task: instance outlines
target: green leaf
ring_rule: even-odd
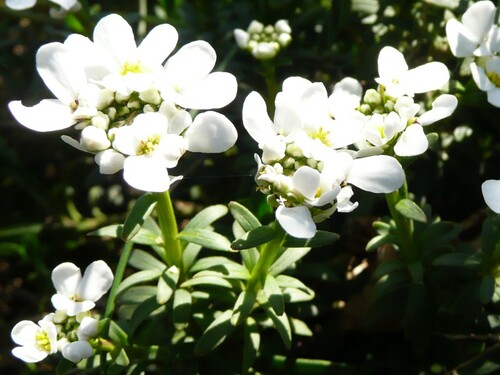
[[[203,229],[207,227],[214,222],[222,217],[227,214],[228,210],[227,206],[221,205],[214,205],[206,208],[201,211],[192,218],[185,227],[184,229]]]
[[[128,330],[132,336],[139,326],[140,327],[143,322],[148,321],[153,317],[166,311],[166,306],[158,304],[156,294],[140,303],[133,305],[129,321]],[[122,305],[123,308],[127,305]]]
[[[454,252],[450,253],[444,254],[438,257],[433,260],[432,264],[438,266],[462,266],[475,267],[480,265],[479,259],[473,255],[467,253]]]
[[[407,288],[411,281],[409,273],[403,272],[393,272],[385,275],[379,279],[374,288],[373,293],[376,298],[380,298],[388,294],[391,294],[403,288]]]
[[[172,315],[173,319],[173,323],[176,325],[183,324],[187,323],[189,319],[191,311],[192,301],[191,293],[184,289],[179,288],[174,291],[173,307],[173,311]]]
[[[275,313],[279,316],[283,315],[284,311],[284,304],[283,297],[280,286],[276,280],[271,274],[267,274],[263,288],[263,291]]]
[[[258,327],[255,321],[252,317],[248,317],[245,322],[244,331],[244,342],[243,353],[242,370],[242,374],[247,374],[250,368],[254,362],[256,358],[259,351],[261,338],[258,329]]]
[[[257,296],[255,292],[251,290],[243,290],[239,295],[237,299],[233,308],[233,315],[231,319],[231,323],[235,326],[239,325],[250,313],[252,310],[256,301]]]
[[[203,355],[208,353],[214,349],[222,343],[226,338],[234,329],[233,325],[231,324],[232,310],[227,310],[219,315],[208,327],[200,338],[195,348],[195,355]]]
[[[184,265],[186,270],[189,270],[190,268],[193,264],[198,256],[198,255],[202,248],[202,246],[192,243],[188,243],[184,249],[182,254],[183,262]]]
[[[315,295],[314,291],[311,289],[307,290],[309,291],[304,291],[304,290],[291,287],[286,287],[282,289],[282,293],[284,301],[288,303],[293,303],[304,302],[309,301],[313,299]]]
[[[129,260],[129,264],[133,267],[142,270],[158,270],[162,272],[165,269],[166,265],[156,258],[150,254],[142,250],[134,250]]]
[[[296,278],[290,276],[284,275],[279,275],[275,277],[278,284],[281,288],[285,288],[289,287],[301,290],[306,293],[311,293],[312,290],[303,283],[303,282]]]
[[[179,277],[179,269],[174,265],[164,271],[158,281],[157,291],[156,298],[157,303],[161,305],[165,304],[169,300],[173,293],[176,287]]]
[[[248,209],[242,205],[232,200],[228,205],[230,212],[234,218],[240,225],[243,228],[244,232],[249,232],[254,229],[263,225],[258,220]]]
[[[337,241],[341,237],[337,234],[332,232],[318,230],[313,238],[307,239],[302,239],[293,237],[287,234],[284,239],[283,246],[288,248],[305,247],[321,247],[329,245]]]
[[[161,237],[150,229],[146,228],[140,228],[138,231],[130,241],[134,243],[145,245],[153,246],[157,245],[161,243]],[[104,227],[97,230],[89,233],[88,235],[92,235],[104,237],[109,237],[121,239],[122,237],[123,225],[109,225],[111,226]]]
[[[245,266],[251,273],[253,269],[258,260],[259,256],[259,251],[255,248],[251,248],[244,250],[240,251],[240,255]],[[245,232],[241,226],[237,221],[234,221],[232,227],[235,238],[239,238],[243,236]]]
[[[125,241],[131,240],[139,231],[143,225],[145,220],[149,217],[154,208],[156,204],[156,199],[153,193],[147,193],[140,196],[136,201],[129,213],[124,223],[121,234],[121,238]]]
[[[231,251],[231,243],[226,237],[211,230],[205,229],[194,229],[192,230],[184,230],[179,234],[178,238],[184,241],[197,244],[209,249],[223,251]]]
[[[389,274],[396,271],[400,271],[405,269],[406,268],[406,264],[404,261],[400,260],[386,260],[379,264],[379,265],[374,272],[373,276],[376,278],[379,278],[387,274]]]
[[[407,218],[410,219],[425,223],[427,222],[427,218],[425,214],[421,208],[417,204],[411,200],[406,198],[400,200],[395,206],[396,210],[401,214]]]
[[[294,318],[290,318],[291,328],[292,326],[292,332],[297,335],[308,337],[312,337],[313,333],[304,321]]]
[[[192,266],[190,270],[192,272],[197,272],[210,269],[221,265],[228,264],[237,265],[241,267],[241,265],[225,257],[219,256],[208,257],[202,258],[196,261]]]
[[[109,323],[107,335],[115,344],[116,345],[123,347],[124,346],[128,346],[128,336],[126,332],[115,322],[112,320],[110,320]]]
[[[122,281],[119,286],[116,293],[117,297],[119,295],[129,288],[137,284],[146,283],[156,279],[161,275],[161,271],[156,269],[152,270],[147,270],[136,272],[131,275]]]
[[[370,252],[376,250],[381,246],[385,244],[394,244],[398,242],[398,237],[394,235],[388,234],[383,234],[374,237],[367,243],[366,247],[366,251]]]
[[[292,334],[290,323],[286,314],[286,313],[281,314],[283,315],[278,316],[268,301],[261,304],[267,315],[271,319],[281,338],[286,348],[289,349],[291,348],[291,344]]]
[[[281,273],[291,266],[299,260],[309,252],[312,248],[291,248],[293,249],[288,249],[284,251],[282,255],[271,265],[268,272],[275,276]]]
[[[480,285],[479,294],[480,299],[481,303],[485,304],[489,303],[492,299],[495,292],[495,279],[489,274],[487,274],[482,277]]]
[[[139,304],[150,298],[156,297],[157,286],[147,285],[142,285],[140,286],[134,286],[129,288],[122,293],[119,298],[120,303],[125,304]]]
[[[186,288],[194,286],[222,287],[225,288],[232,289],[233,286],[231,282],[223,278],[215,276],[204,276],[200,277],[196,277],[186,281],[179,286],[182,288]]]
[[[232,250],[243,250],[253,248],[259,246],[268,242],[275,238],[276,232],[273,228],[266,226],[260,226],[246,233],[240,238],[236,239],[231,245]]]
[[[115,347],[110,353],[113,360],[115,364],[125,367],[129,365],[130,362],[125,350],[124,349],[119,347]]]

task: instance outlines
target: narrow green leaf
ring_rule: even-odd
[[[130,258],[129,263],[132,267],[142,270],[158,270],[163,272],[166,266],[159,260],[150,254],[142,250],[134,250]]]
[[[312,337],[313,333],[304,321],[294,318],[290,318],[291,328],[292,326],[292,332],[297,335],[308,337]]]
[[[214,205],[206,208],[201,211],[192,218],[185,227],[185,229],[204,229],[217,220],[227,214],[228,210],[227,206],[221,205]]]
[[[140,228],[138,231],[130,241],[134,243],[146,245],[153,246],[157,245],[161,243],[161,237],[150,229],[146,228]],[[120,239],[122,238],[123,225],[110,225],[89,233],[88,235],[91,235],[103,237],[110,237]]]
[[[186,281],[179,286],[182,288],[186,288],[194,286],[205,286],[214,287],[212,286],[227,288],[232,290],[232,283],[225,279],[220,277],[214,276],[205,276],[201,277],[197,277]]]
[[[184,241],[197,244],[209,249],[223,251],[231,251],[231,244],[229,240],[224,236],[210,230],[204,229],[195,229],[191,230],[184,230],[179,234],[178,238]]]
[[[309,252],[312,248],[291,248],[293,249],[288,249],[284,251],[282,255],[271,265],[268,272],[275,276],[281,273],[291,266],[299,260]]]
[[[495,279],[489,274],[487,274],[482,277],[479,290],[479,295],[481,303],[485,304],[489,303],[492,299],[495,292]]]
[[[392,244],[397,243],[398,239],[396,236],[389,234],[383,234],[374,237],[368,242],[365,249],[369,252],[372,251],[376,250],[381,246],[385,244]]]
[[[150,285],[142,285],[138,286],[133,286],[124,291],[119,297],[120,304],[139,304],[150,298],[155,297],[156,299],[156,293],[157,287]]]
[[[292,334],[290,323],[286,314],[286,312],[279,316],[275,312],[271,306],[269,302],[262,304],[261,305],[264,309],[267,315],[272,321],[280,336],[286,348],[289,349],[291,348],[291,344]]]
[[[258,329],[258,327],[255,321],[251,316],[246,319],[244,330],[244,342],[243,353],[242,370],[242,374],[247,374],[249,369],[253,364],[256,358],[259,351],[261,338]]]
[[[276,280],[271,274],[267,274],[263,288],[263,291],[275,313],[279,316],[283,315],[284,311],[284,304],[283,297],[280,286]]]
[[[417,204],[411,200],[406,198],[400,200],[395,207],[398,212],[407,218],[410,219],[425,223],[427,222],[427,218],[425,214],[421,208]]]
[[[244,250],[240,251],[240,255],[245,266],[251,273],[253,269],[258,260],[259,256],[259,251],[255,248],[251,248]],[[241,226],[237,221],[234,221],[232,227],[235,238],[239,238],[243,236],[245,232]]]
[[[253,248],[259,246],[268,242],[272,240],[276,236],[276,232],[273,228],[266,226],[260,226],[246,233],[242,237],[237,239],[231,245],[232,250],[243,250]]]
[[[179,277],[179,269],[174,265],[169,268],[162,273],[158,281],[157,291],[156,298],[157,303],[161,305],[165,304],[169,300],[173,293],[176,287]]]
[[[225,264],[232,264],[236,265],[241,266],[241,265],[225,257],[219,256],[211,256],[213,257],[208,257],[202,258],[196,261],[192,266],[190,270],[192,272],[196,272],[205,270]]]
[[[337,241],[341,237],[337,234],[332,232],[324,231],[317,231],[314,237],[309,239],[302,239],[293,237],[289,235],[286,235],[282,245],[285,247],[291,248],[302,247],[321,247],[329,245]]]
[[[231,323],[232,310],[227,310],[219,315],[208,327],[200,338],[195,348],[195,355],[203,355],[208,353],[214,349],[222,343],[226,338],[234,329]]]
[[[187,323],[189,319],[191,311],[192,300],[191,293],[185,289],[177,288],[174,293],[173,306],[173,315],[172,313],[173,322],[175,325]]]
[[[396,271],[400,271],[406,268],[406,264],[404,261],[396,259],[397,260],[386,260],[379,264],[379,265],[376,269],[373,274],[375,278],[379,278],[385,275]]]
[[[296,278],[290,276],[284,275],[279,275],[277,276],[276,277],[276,281],[281,288],[285,288],[289,287],[301,290],[306,293],[311,293],[312,289],[306,286],[303,282]]]
[[[184,265],[186,270],[189,270],[190,268],[193,264],[198,256],[198,255],[202,248],[202,246],[192,243],[188,243],[184,249],[182,254],[183,262]]]
[[[304,290],[291,287],[286,287],[282,289],[282,293],[284,301],[288,303],[293,303],[304,302],[309,301],[313,299],[315,295],[314,291],[310,288],[309,291],[304,291]]]
[[[466,253],[452,252],[454,253],[450,253],[444,254],[438,257],[433,260],[432,264],[438,266],[462,266],[475,267],[480,265],[479,259],[473,255]]]
[[[129,365],[130,362],[125,350],[122,348],[116,347],[115,349],[111,351],[111,356],[115,364],[125,367]]]
[[[138,198],[129,213],[124,223],[121,234],[121,238],[125,241],[131,240],[139,231],[147,217],[149,217],[154,208],[156,204],[156,199],[153,193],[145,193]]]
[[[110,320],[109,325],[109,329],[108,334],[110,339],[114,341],[114,343],[119,345],[120,346],[128,346],[128,336],[126,332],[115,322],[112,320]]]
[[[251,290],[243,290],[239,295],[237,299],[233,308],[233,315],[231,319],[231,324],[235,326],[239,325],[250,313],[256,301],[256,293]]]
[[[230,212],[236,221],[240,224],[244,231],[244,232],[248,232],[262,225],[256,217],[254,216],[252,212],[242,205],[232,200],[228,205]]]
[[[135,285],[149,282],[158,278],[161,274],[160,270],[155,269],[153,270],[147,270],[136,272],[131,275],[122,281],[119,286],[116,293],[117,297],[119,295],[129,288]]]

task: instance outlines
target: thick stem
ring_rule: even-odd
[[[268,109],[269,115],[270,113],[271,119],[274,115],[275,105],[275,98],[277,93],[279,89],[276,81],[274,60],[261,60],[264,71],[264,76],[266,84],[267,90],[267,96],[266,101]]]
[[[159,220],[159,224],[162,234],[163,242],[163,246],[165,250],[165,260],[170,267],[174,265],[182,271],[183,270],[182,263],[182,247],[178,237],[178,227],[169,191],[155,194],[157,200],[156,211]]]
[[[396,204],[402,199],[408,198],[408,189],[406,181],[400,189],[386,195],[386,199],[391,216],[394,221],[399,232],[401,240],[399,244],[401,253],[407,261],[413,261],[417,259],[418,255],[414,246],[413,240],[414,226],[413,220],[402,215],[396,208]]]
[[[279,224],[275,221],[274,226],[276,230],[276,235],[274,239],[264,245],[260,253],[260,256],[247,283],[247,290],[252,290],[256,292],[262,287],[269,269],[276,259],[281,247],[282,242],[285,235],[284,231]]]

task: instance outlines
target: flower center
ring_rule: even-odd
[[[48,352],[50,352],[51,348],[50,340],[49,340],[47,332],[44,330],[40,330],[36,333],[35,337],[36,341],[36,345],[42,350]]]
[[[126,75],[129,73],[143,73],[147,70],[141,65],[140,61],[136,61],[138,62],[132,63],[126,62],[124,65],[120,74],[122,75]]]
[[[141,141],[141,143],[137,151],[137,155],[148,155],[152,153],[156,148],[156,147],[160,142],[160,137],[159,135],[155,135],[150,137],[145,140]]]
[[[328,147],[331,147],[331,143],[328,139],[328,137],[330,133],[329,131],[325,130],[321,127],[319,129],[315,131],[309,132],[307,134],[310,138],[319,140],[320,141]]]
[[[500,75],[497,73],[493,71],[489,71],[491,72],[487,72],[487,76],[489,79],[495,86],[500,87]]]

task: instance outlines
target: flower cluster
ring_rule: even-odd
[[[201,41],[189,43],[169,57],[177,43],[178,35],[174,27],[164,24],[154,27],[137,47],[131,26],[120,16],[113,14],[100,20],[94,29],[93,41],[78,34],[71,35],[62,43],[49,43],[38,49],[36,61],[39,74],[57,99],[46,99],[32,107],[26,107],[19,100],[8,103],[12,114],[23,125],[36,131],[51,131],[65,129],[72,126],[81,131],[77,140],[63,135],[63,140],[80,150],[94,154],[101,173],[112,174],[124,169],[124,177],[128,184],[140,190],[160,192],[168,190],[172,180],[166,168],[174,168],[185,151],[209,153],[223,152],[233,146],[237,138],[236,128],[225,116],[213,111],[202,112],[193,118],[188,109],[203,110],[224,107],[236,97],[237,85],[234,75],[223,72],[211,72],[216,62],[216,53],[208,43]]]
[[[402,54],[392,47],[384,47],[380,53],[378,63],[379,67],[378,88],[369,90],[363,96],[361,84],[357,80],[348,77],[337,83],[329,97],[323,84],[311,82],[299,77],[291,77],[284,81],[282,90],[276,97],[276,110],[273,122],[268,116],[263,98],[255,91],[246,98],[243,108],[243,124],[262,150],[262,158],[256,156],[259,167],[256,178],[259,190],[268,196],[268,201],[277,208],[276,217],[283,228],[291,235],[302,238],[312,238],[316,230],[315,223],[323,221],[335,211],[350,212],[358,206],[350,200],[353,195],[352,185],[367,191],[377,193],[389,193],[399,188],[405,179],[402,167],[393,156],[415,156],[427,151],[428,143],[423,127],[451,115],[457,106],[457,99],[452,95],[442,94],[433,102],[431,111],[423,111],[413,98],[415,94],[439,89],[449,81],[449,73],[444,63],[432,62],[410,70]],[[348,149],[352,145],[356,150]]]
[[[488,103],[500,108],[500,35],[499,28],[495,21],[495,16],[497,9],[491,1],[483,0],[472,4],[462,16],[462,23],[454,18],[447,21],[446,28],[446,33],[450,49],[454,56],[462,58],[471,58],[470,69],[473,78],[479,89],[486,92]]]
[[[242,29],[235,29],[234,32],[235,39],[239,47],[248,51],[256,58],[262,60],[272,59],[278,54],[281,49],[289,45],[292,39],[291,36],[291,29],[287,20],[278,20],[274,25],[269,25],[265,26],[258,21],[254,20],[250,24],[246,31]]]
[[[19,345],[12,350],[13,355],[28,363],[39,362],[51,354],[61,352],[64,358],[76,363],[93,355],[93,348],[99,345],[98,328],[98,320],[93,317],[90,311],[98,300],[108,291],[113,280],[112,272],[105,262],[100,260],[89,264],[82,278],[80,269],[72,263],[62,263],[55,268],[52,273],[52,280],[57,292],[51,300],[56,311],[47,315],[37,323],[25,320],[18,323],[12,328],[11,336],[14,342]]]
[[[76,12],[81,9],[81,5],[79,1],[75,0],[48,0],[58,6],[56,7],[52,7],[49,12],[52,17],[56,18],[60,18],[68,12]],[[6,0],[5,3],[6,6],[14,10],[25,10],[34,7],[36,4],[37,0]]]

